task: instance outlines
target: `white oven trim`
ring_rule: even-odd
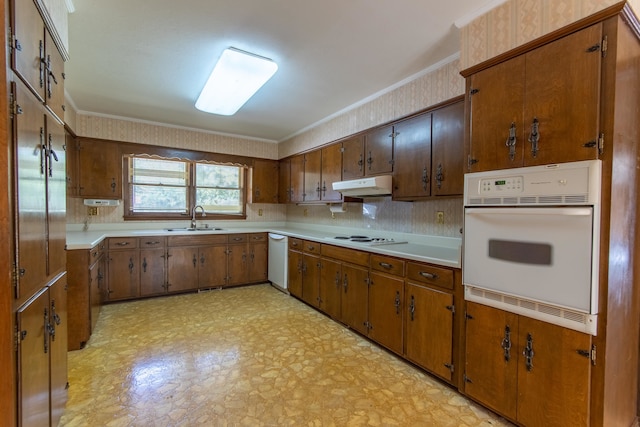
[[[582,312],[571,310],[553,305],[506,294],[469,285],[465,285],[465,300],[475,302],[525,316],[596,336],[598,315],[596,314],[587,314]]]

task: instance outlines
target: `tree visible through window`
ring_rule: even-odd
[[[244,167],[240,166],[219,164],[178,159],[168,159],[145,156],[128,156],[128,197],[125,203],[125,216],[130,218],[171,217],[190,215],[194,206],[201,205],[207,214],[245,217]]]

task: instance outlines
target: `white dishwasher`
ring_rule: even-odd
[[[286,290],[288,282],[288,237],[283,235],[269,233],[268,264],[268,279],[273,285],[282,290]]]

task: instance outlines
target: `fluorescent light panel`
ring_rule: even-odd
[[[215,66],[195,104],[196,108],[205,112],[221,115],[233,115],[274,75],[278,68],[276,63],[269,59],[233,48],[228,48],[223,53]]]

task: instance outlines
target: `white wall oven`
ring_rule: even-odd
[[[467,174],[465,176],[464,200],[463,279],[466,299],[595,335],[597,326],[598,302],[598,265],[601,175],[601,161],[594,160]]]

